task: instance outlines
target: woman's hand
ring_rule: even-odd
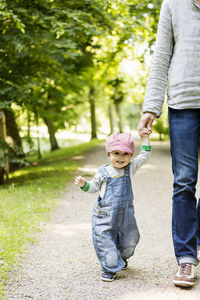
[[[138,132],[141,137],[142,137],[144,129],[146,128],[149,132],[152,132],[152,125],[156,117],[156,114],[152,112],[144,112],[142,116],[139,123],[138,128]]]

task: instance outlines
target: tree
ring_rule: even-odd
[[[0,142],[1,146],[0,155],[0,184],[1,186],[4,182],[4,176],[6,173],[6,177],[8,181],[9,172],[8,155],[7,149],[4,148],[4,146],[6,139],[6,126],[5,113],[2,111],[0,111]]]
[[[113,91],[111,98],[113,101],[116,111],[117,117],[118,129],[121,134],[123,131],[123,126],[121,110],[121,104],[123,101],[125,96],[125,92],[122,87],[122,84],[125,82],[121,79],[117,78],[116,79],[109,82],[109,83],[112,87]]]
[[[119,75],[119,66],[122,60],[127,58],[127,49],[130,49],[130,51],[136,53],[135,49],[143,42],[143,52],[132,58],[133,59],[137,58],[140,62],[143,69],[144,69],[144,58],[145,52],[151,52],[151,47],[155,41],[156,29],[160,6],[159,7],[161,1],[155,1],[151,3],[144,1],[138,2],[132,1],[133,4],[119,1],[115,1],[115,3],[110,4],[109,8],[113,17],[113,25],[108,31],[107,35],[98,36],[94,36],[92,44],[87,49],[92,54],[90,58],[93,62],[89,68],[89,72],[95,74],[92,78],[95,86],[101,86],[105,91],[107,82],[115,80]],[[143,99],[146,82],[147,70],[140,75],[137,80],[132,81],[132,92],[129,88],[131,94],[133,94],[133,83],[134,81],[135,88],[133,97],[133,101],[141,106]],[[114,100],[118,118],[119,130],[122,130],[121,120],[120,103],[122,98],[127,98],[123,88],[121,88],[120,94],[118,90],[118,102],[116,97]],[[95,101],[98,102],[97,91],[95,91]],[[110,123],[113,128],[113,121]],[[97,104],[101,106],[101,101]],[[110,109],[109,102],[108,103],[109,110]]]
[[[36,108],[38,119],[52,126],[48,126],[50,136],[51,150],[57,149],[56,131],[64,127],[66,123],[70,125],[78,120],[77,107],[79,103],[87,108],[87,104],[80,100],[80,90],[90,89],[90,83],[86,80],[88,72],[94,75],[91,76],[95,92],[95,101],[97,106],[102,105],[97,96],[98,85],[105,89],[107,81],[115,80],[119,73],[118,69],[120,62],[126,55],[126,48],[132,49],[141,41],[146,40],[146,52],[151,52],[151,47],[155,39],[156,26],[161,1],[155,0],[149,3],[145,0],[139,1],[83,0],[78,1],[60,0],[51,1],[47,0],[35,0],[27,2],[20,0],[12,1],[2,0],[0,4],[0,10],[2,18],[0,25],[0,42],[1,46],[0,59],[0,80],[1,84],[0,99],[1,108],[12,107],[14,103],[32,113]],[[93,117],[93,128],[95,119]]]
[[[91,121],[91,139],[93,139],[97,138],[96,125],[96,119],[95,106],[94,91],[94,87],[90,87],[89,94],[90,107]]]

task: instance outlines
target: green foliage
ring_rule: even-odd
[[[162,120],[164,119],[158,119],[157,121],[156,119],[154,126],[153,124],[153,128],[158,134],[159,132],[159,139],[162,140],[164,135],[169,135],[169,129],[168,125],[166,125],[164,121]]]
[[[21,0],[15,1],[2,0],[0,8],[0,13],[2,17],[0,28],[0,42],[1,46],[0,59],[0,80],[2,84],[0,99],[1,105],[6,105],[5,101],[9,101],[24,105],[31,111],[35,105],[42,116],[50,111],[51,115],[55,115],[54,120],[58,119],[58,114],[67,116],[68,110],[62,111],[62,106],[68,106],[69,102],[65,104],[65,95],[71,91],[78,88],[75,83],[82,70],[90,68],[94,66],[96,54],[102,49],[103,53],[103,44],[95,43],[94,39],[104,37],[109,40],[109,35],[116,40],[116,44],[111,47],[101,62],[105,64],[105,60],[112,66],[116,56],[123,47],[140,36],[147,36],[148,24],[155,24],[159,1],[154,1],[150,7],[147,1],[108,1],[90,0],[72,1],[48,1],[50,0],[25,2]],[[76,105],[74,97],[72,104]]]
[[[11,146],[5,141],[0,138],[0,167],[4,169],[6,172],[6,161],[10,163],[15,165],[16,163],[18,166],[19,167],[23,167],[29,165],[29,164],[25,158],[23,151],[22,153],[22,148],[16,145]]]
[[[159,139],[162,140],[166,135],[168,138],[169,134],[169,130],[168,119],[167,117],[168,111],[166,102],[164,102],[163,108],[163,112],[161,117],[158,120],[157,118],[154,124],[153,123],[153,128],[159,135]]]
[[[0,96],[0,108],[8,107],[11,103],[17,104],[22,110],[33,114],[33,118],[43,122],[45,117],[52,121],[56,130],[77,125],[83,114],[88,115],[87,93],[91,86],[94,86],[97,106],[104,111],[107,105],[102,105],[102,95],[108,103],[112,94],[111,88],[107,87],[107,82],[121,78],[119,68],[120,64],[127,56],[128,49],[135,53],[135,49],[142,43],[144,51],[134,57],[144,64],[145,52],[151,53],[153,44],[155,40],[156,30],[161,0],[154,0],[150,2],[146,0],[139,1],[133,0],[82,0],[78,1],[60,0],[49,1],[51,0],[16,1],[2,0],[0,6],[1,21],[0,26],[0,42],[1,46],[0,57],[0,81],[1,85]],[[147,72],[137,81],[132,81],[132,87],[137,86],[134,92],[129,87],[129,93],[135,103],[142,103]],[[122,87],[122,97],[126,94]],[[82,108],[77,108],[78,104]]]
[[[124,118],[124,122],[126,126],[127,124],[129,128],[133,130],[134,129],[136,129],[138,125],[140,117],[140,107],[136,104],[128,102],[127,102],[123,104]]]

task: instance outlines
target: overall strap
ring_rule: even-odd
[[[126,176],[130,176],[130,164],[129,164],[125,167],[124,174]]]

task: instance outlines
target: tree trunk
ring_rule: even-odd
[[[50,140],[51,150],[52,151],[59,149],[59,148],[55,134],[56,133],[55,128],[53,122],[49,119],[45,117],[44,120],[46,125],[48,129],[49,135]]]
[[[36,108],[37,107],[34,107],[35,121],[36,121],[37,129],[37,146],[38,158],[40,159],[42,158],[40,146],[40,142],[39,131],[39,123],[38,114]]]
[[[16,150],[13,148],[11,146],[9,151],[13,152],[18,158],[24,158],[25,156],[23,149],[21,137],[20,138],[18,127],[16,122],[14,113],[12,109],[10,107],[9,109],[5,109],[3,110],[5,114],[7,136],[11,138],[14,146],[17,146],[17,153]],[[20,163],[16,163],[10,162],[9,164],[9,168],[11,172],[20,168],[21,166],[21,164]]]
[[[0,168],[0,185],[3,185],[4,183],[4,170],[1,166]]]
[[[110,134],[112,134],[114,130],[114,121],[113,108],[112,103],[109,103],[108,106],[108,113],[109,117],[110,129]]]
[[[27,135],[30,140],[30,125],[31,119],[30,112],[31,111],[27,110]]]
[[[91,87],[89,93],[90,110],[91,116],[91,139],[95,139],[97,138],[96,127],[96,121],[95,108],[94,91],[94,87]]]
[[[120,133],[124,132],[123,131],[122,120],[121,110],[120,103],[121,102],[117,101],[116,100],[115,105],[117,115],[118,127]]]
[[[22,152],[23,152],[21,137],[20,137],[18,129],[16,122],[14,113],[12,109],[11,108],[9,109],[4,109],[6,120],[7,136],[10,136],[12,139],[15,145],[16,145],[21,148]]]
[[[0,166],[0,184],[1,186],[4,182],[4,174],[6,174],[6,181],[8,181],[9,177],[9,171],[8,154],[8,150],[6,149],[1,149],[0,152],[0,156],[4,162],[5,163],[5,167],[4,168]],[[0,138],[3,140],[1,141],[6,141],[6,123],[5,114],[2,110],[0,113]]]

